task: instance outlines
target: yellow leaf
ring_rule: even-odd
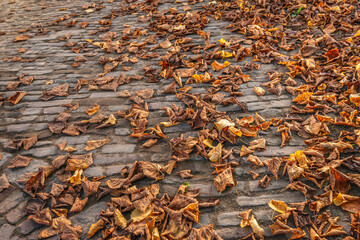
[[[231,44],[224,39],[222,38],[219,40],[218,40],[220,44],[227,46],[228,46]]]
[[[242,134],[241,130],[233,127],[229,127],[229,129],[231,132],[239,137],[243,136],[242,135]]]
[[[220,142],[216,147],[211,150],[210,151],[208,154],[209,160],[214,162],[218,162],[220,160],[222,153],[222,145]]]
[[[71,146],[69,146],[65,148],[64,151],[72,153],[70,152],[73,152],[77,151],[77,149]]]
[[[341,11],[340,7],[338,6],[334,6],[330,7],[331,12],[332,11],[336,11],[334,12],[340,13]]]
[[[360,28],[355,34],[353,37],[354,38],[360,36]]]
[[[81,184],[81,176],[83,172],[83,170],[81,169],[77,170],[76,170],[73,176],[70,177],[69,180],[70,183],[76,185]]]
[[[300,150],[299,150],[297,151],[296,151],[295,155],[295,159],[298,161],[299,167],[303,168],[307,168],[308,166],[309,161],[308,160],[305,154]]]
[[[309,101],[311,96],[313,95],[313,92],[305,92],[301,94],[296,97],[293,101],[294,102],[300,103],[301,105],[301,103],[305,103]]]
[[[254,215],[252,215],[252,216],[249,222],[250,222],[250,226],[252,227],[254,233],[260,237],[260,239],[264,239],[264,229],[260,227],[257,221],[254,217]]]
[[[224,119],[223,119],[219,120],[220,121],[214,123],[216,128],[221,131],[223,129],[229,127],[235,127],[235,123],[228,121],[230,120]]]
[[[229,58],[234,56],[234,54],[229,52],[227,52],[223,50],[222,51],[218,51],[217,54],[221,54],[219,55],[223,58]]]
[[[153,230],[152,235],[152,240],[160,240],[160,236],[159,231],[157,227],[156,226]]]
[[[333,201],[334,205],[338,206],[342,205],[342,204],[347,202],[347,201],[342,195],[340,191],[338,195],[335,199],[334,197]]]
[[[211,64],[213,71],[219,71],[229,66],[230,64],[231,66],[231,63],[227,61],[226,61],[222,64],[218,63],[220,62],[215,61]]]
[[[94,104],[92,108],[91,109],[87,109],[86,111],[89,116],[92,116],[93,115],[99,110],[100,106],[99,104]]]
[[[203,144],[208,147],[213,148],[215,147],[212,146],[213,140],[211,139],[205,139],[204,141],[203,139]]]
[[[122,230],[123,229],[127,226],[127,221],[120,211],[119,209],[116,209],[114,213],[115,225],[119,226]]]
[[[176,123],[168,122],[161,122],[159,123],[165,127],[169,127],[178,125],[180,122],[174,122]]]
[[[146,218],[151,214],[153,210],[152,206],[150,206],[143,212],[142,212],[137,209],[133,210],[131,214],[131,220],[136,223],[137,222],[139,222]]]
[[[115,117],[114,118],[114,114],[111,114],[108,119],[104,122],[104,124],[113,125],[115,125],[117,121]]]
[[[101,229],[105,227],[106,224],[104,220],[103,219],[99,219],[99,221],[91,225],[89,229],[87,239],[89,239],[97,232]]]
[[[272,209],[281,213],[284,213],[289,211],[296,210],[295,208],[291,208],[286,205],[285,202],[282,201],[272,200],[272,198],[268,204]]]

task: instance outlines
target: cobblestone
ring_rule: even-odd
[[[11,237],[13,233],[16,228],[17,227],[7,224],[3,224],[0,228],[1,238],[4,239],[10,239],[10,237]]]
[[[11,209],[18,205],[21,200],[22,200],[24,196],[23,192],[19,190],[16,190],[10,194],[6,199],[0,202],[0,215],[1,215],[7,212]]]
[[[254,197],[254,196],[249,197],[247,196],[242,196],[237,198],[236,201],[240,207],[251,207],[265,205],[272,199],[275,199],[280,201],[284,201],[285,203],[300,202],[305,201],[304,197],[301,193],[297,192],[285,192],[287,193],[283,193],[274,195],[263,195]]]
[[[16,208],[12,210],[8,213],[6,214],[6,218],[8,222],[12,224],[16,224],[16,223],[27,215],[26,211],[24,209],[26,202],[21,202]]]
[[[133,153],[136,147],[136,145],[134,144],[114,144],[110,145],[105,145],[102,149],[102,153],[110,154],[113,153]]]
[[[9,133],[16,133],[25,132],[31,128],[31,124],[27,124],[29,123],[25,124],[8,125],[6,128],[6,132]]]

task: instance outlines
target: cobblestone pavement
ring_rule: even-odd
[[[168,119],[161,108],[172,105],[170,103],[182,104],[176,97],[163,94],[164,89],[172,81],[163,79],[156,83],[148,83],[142,80],[119,86],[116,92],[100,90],[93,91],[83,88],[78,92],[72,90],[80,79],[93,79],[103,72],[103,66],[98,64],[101,56],[117,56],[113,54],[105,54],[103,50],[90,44],[85,40],[99,41],[104,33],[100,31],[92,35],[100,26],[97,22],[121,7],[121,1],[105,1],[93,12],[87,12],[81,7],[85,4],[91,4],[96,1],[74,0],[55,1],[51,0],[2,0],[0,4],[0,31],[6,34],[0,36],[0,55],[3,60],[0,65],[0,90],[6,99],[19,90],[28,93],[16,106],[6,101],[1,107],[0,118],[0,135],[2,157],[0,167],[6,174],[11,184],[10,188],[0,193],[0,225],[1,239],[36,239],[41,227],[27,219],[23,210],[25,199],[30,198],[20,189],[16,180],[26,172],[36,171],[39,166],[48,166],[57,155],[63,154],[56,145],[66,140],[69,145],[79,150],[75,154],[83,154],[86,141],[109,138],[109,142],[103,147],[94,151],[94,164],[84,171],[84,175],[91,177],[104,175],[109,177],[118,175],[123,167],[139,160],[165,163],[170,159],[171,150],[167,141],[160,140],[157,144],[148,149],[141,148],[141,144],[134,138],[130,138],[131,126],[127,120],[119,118],[116,126],[97,130],[92,128],[85,134],[78,136],[54,135],[49,131],[47,122],[54,120],[58,114],[67,108],[62,106],[67,103],[79,103],[79,108],[72,112],[71,121],[87,119],[86,110],[98,102],[101,112],[107,115],[131,107],[132,103],[129,99],[117,97],[119,91],[128,90],[132,93],[145,88],[155,89],[155,96],[148,101],[150,111],[149,126]],[[235,169],[234,177],[238,182],[237,186],[222,193],[217,192],[213,186],[212,168],[209,163],[199,156],[192,156],[189,161],[179,163],[175,172],[190,168],[195,177],[186,181],[194,188],[201,188],[201,198],[215,197],[220,199],[219,205],[214,208],[204,209],[201,215],[201,224],[213,224],[219,235],[226,239],[237,239],[250,233],[251,229],[239,227],[240,220],[237,216],[240,211],[253,208],[260,225],[265,227],[265,236],[269,239],[280,239],[272,237],[268,226],[271,221],[272,210],[267,207],[268,200],[275,199],[290,202],[304,201],[303,195],[285,189],[289,181],[280,177],[279,181],[272,181],[267,189],[258,188],[258,180],[252,180],[248,172],[252,168],[244,159],[240,159],[240,166]],[[253,90],[253,86],[260,86],[268,80],[268,71],[278,70],[280,66],[269,64],[262,64],[258,70],[249,72],[251,80],[240,87],[244,95],[236,98],[247,105],[249,114],[259,113],[266,118],[285,116],[289,111],[292,96],[286,93],[278,97],[268,92],[263,96],[257,96]],[[303,141],[295,136],[287,147],[280,148],[281,136],[274,128],[269,131],[260,133],[267,141],[266,150],[256,154],[262,159],[275,156],[286,156],[303,147]],[[73,223],[82,225],[85,233],[92,222],[97,220],[100,210],[105,208],[105,202],[92,199],[82,212],[69,217]],[[127,63],[111,72],[106,76],[118,76],[122,71],[127,76],[144,74],[143,67],[149,65],[156,66],[160,58],[141,60],[136,64]],[[148,23],[139,21],[139,16],[133,14],[114,18],[110,30],[119,33],[124,30],[124,24],[130,25],[132,30],[140,27],[145,29]],[[229,39],[238,35],[223,28],[229,23],[212,19],[204,30],[212,33],[210,41],[215,42],[221,38]],[[6,147],[10,140],[32,136],[35,132],[40,140],[29,150],[15,151]],[[70,86],[69,97],[56,97],[50,101],[39,100],[43,90],[47,90],[67,82]],[[160,182],[162,192],[175,193],[179,185],[185,181],[174,173]],[[197,134],[186,123],[165,129],[164,133],[170,138],[183,134],[189,136]],[[7,169],[9,162],[17,153],[34,159],[27,168]],[[9,82],[14,82],[22,73],[35,77],[31,85],[21,85],[14,91],[5,90]],[[238,106],[230,105],[225,107],[218,106],[218,110],[227,112],[232,118],[245,116]],[[61,39],[65,35],[71,36],[67,42],[77,42],[77,46],[85,43],[85,48],[79,53],[73,52]],[[25,42],[12,42],[23,28],[30,28],[27,32],[31,37]],[[172,2],[159,5],[159,9],[176,8],[182,12],[183,4]],[[82,54],[87,60],[78,67],[73,67],[74,59]],[[191,92],[206,92],[206,84],[195,84]],[[55,25],[49,23],[66,15],[70,18]],[[202,10],[201,5],[206,3],[191,5],[192,10]],[[255,171],[261,174],[267,173],[268,169],[262,168]],[[90,22],[86,28],[80,28],[80,22]],[[233,148],[239,151],[242,145],[239,141]],[[74,19],[78,19],[74,26],[66,26]],[[123,71],[122,66],[130,66],[131,70]],[[26,53],[18,53],[20,48],[26,49]],[[161,49],[157,49],[160,55],[166,52]],[[53,84],[46,85],[48,80],[53,80]],[[153,182],[147,179],[145,183]]]

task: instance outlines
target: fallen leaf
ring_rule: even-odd
[[[85,148],[86,151],[90,151],[101,147],[105,145],[108,141],[109,140],[107,137],[106,139],[100,140],[91,141],[87,141],[87,144]]]

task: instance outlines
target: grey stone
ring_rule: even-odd
[[[285,193],[284,193],[273,195],[250,196],[241,196],[236,199],[236,201],[240,207],[251,207],[265,205],[272,199],[274,199],[288,203],[297,202],[301,202],[305,201],[304,196],[304,195],[299,192],[287,192]]]
[[[103,175],[104,171],[101,167],[96,167],[92,166],[90,167],[85,170],[84,171],[84,176],[92,177],[101,176]]]
[[[281,179],[277,180],[274,178],[273,178],[270,183],[268,187],[266,188],[259,187],[258,182],[259,184],[259,180],[255,181],[249,181],[249,185],[251,193],[252,192],[260,192],[270,190],[274,190],[285,189],[288,184],[291,184],[286,180]]]
[[[116,98],[118,97],[118,93],[114,92],[110,92],[110,91],[108,92],[95,92],[90,95],[91,100],[92,99],[97,98]]]
[[[147,160],[149,159],[148,155],[150,154],[148,153],[134,153],[130,154],[112,154],[110,155],[96,154],[94,160],[94,164],[97,165],[104,165],[121,164],[125,164],[132,163],[135,161],[143,160]]]
[[[43,147],[33,148],[25,152],[24,150],[24,154],[28,154],[39,158],[50,156],[52,156],[56,155],[59,150],[57,146],[46,146],[48,147]]]
[[[44,114],[58,114],[67,109],[64,107],[46,107],[48,108],[44,108]]]
[[[18,205],[23,198],[24,196],[23,192],[19,190],[15,190],[4,200],[0,202],[0,214],[3,214],[7,212],[11,209]]]
[[[248,227],[242,228],[238,226],[236,227],[229,227],[216,229],[217,234],[225,240],[230,239],[239,239],[244,237],[252,233],[252,231],[251,227]]]
[[[127,166],[131,167],[131,164],[125,165],[126,164],[122,165],[116,165],[108,166],[106,169],[105,174],[106,176],[110,176],[118,174],[120,174],[122,169]]]
[[[298,150],[299,150],[297,146],[286,146],[282,148],[277,147],[267,146],[265,151],[261,151],[256,153],[257,156],[271,157],[282,156],[289,156],[289,155],[294,153]]]
[[[62,99],[64,100],[59,100],[43,101],[33,102],[29,103],[28,107],[38,108],[51,107],[56,106],[60,106],[67,103],[71,102],[70,100]]]
[[[105,145],[102,149],[102,153],[133,153],[136,147],[136,144],[114,144],[112,145]]]
[[[115,134],[117,135],[124,136],[129,136],[127,135],[131,134],[131,130],[127,128],[116,128],[115,130]]]
[[[10,237],[11,237],[13,233],[16,228],[17,227],[7,224],[5,224],[0,227],[1,239],[10,239]]]
[[[24,209],[26,202],[21,202],[16,208],[12,210],[8,213],[7,212],[6,217],[7,221],[11,223],[11,224],[15,224],[20,220],[26,216],[27,214]]]
[[[238,217],[239,213],[240,212],[229,212],[220,214],[219,215],[217,218],[217,225],[222,227],[239,226],[241,219]]]
[[[6,132],[9,133],[16,133],[25,132],[29,130],[31,125],[28,122],[27,124],[23,124],[9,125],[6,127]]]
[[[38,224],[35,222],[31,220],[26,220],[20,224],[18,228],[20,232],[21,233],[25,235],[30,233],[36,229],[40,228],[41,226],[42,225]]]

